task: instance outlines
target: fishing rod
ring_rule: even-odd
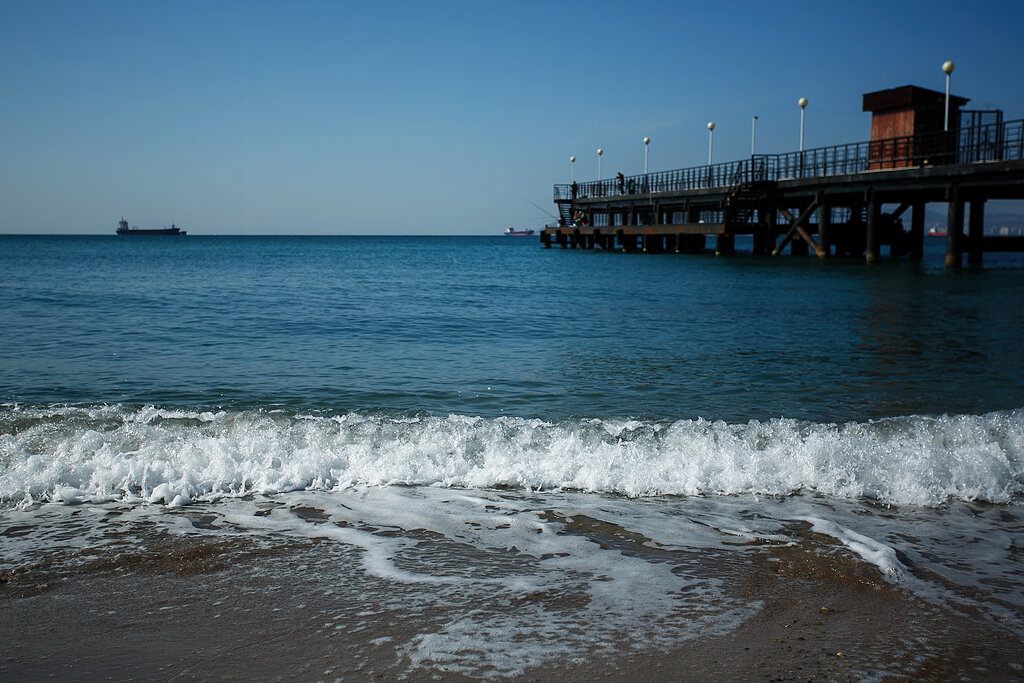
[[[526,201],[538,209],[542,211],[550,217],[557,220],[559,218],[539,205],[528,199],[523,198],[525,202]]]

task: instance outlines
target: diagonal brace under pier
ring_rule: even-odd
[[[780,213],[790,222],[790,228],[785,235],[781,242],[772,251],[773,256],[778,255],[787,244],[798,234],[807,243],[812,247],[819,258],[825,258],[825,253],[823,249],[812,237],[803,226],[806,221],[810,216],[818,207],[818,202],[815,198],[801,213],[798,218],[794,219],[793,215],[786,209],[780,209]]]

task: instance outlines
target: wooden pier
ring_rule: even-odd
[[[873,135],[903,129],[911,134],[777,155],[757,155],[738,161],[566,185],[555,185],[554,198],[561,216],[558,225],[542,229],[540,239],[545,247],[681,253],[706,250],[707,236],[713,234],[716,253],[733,253],[736,235],[752,235],[755,253],[776,255],[787,249],[792,254],[816,254],[820,259],[835,255],[862,255],[868,263],[877,261],[886,246],[890,256],[920,258],[923,252],[926,204],[943,202],[947,208],[946,265],[959,266],[965,253],[970,263],[980,263],[985,252],[1024,251],[1024,236],[984,235],[984,206],[989,199],[1024,199],[1024,120],[1003,122],[1001,112],[958,111],[966,99],[955,98],[958,125],[950,131],[933,131],[936,107],[942,105],[942,93],[907,86],[864,96],[864,109],[873,112]]]

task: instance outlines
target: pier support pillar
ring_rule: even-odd
[[[851,200],[848,204],[849,215],[841,230],[833,230],[833,240],[836,244],[836,254],[846,256],[859,256],[864,253],[866,241],[865,239],[866,225],[864,218],[865,208],[865,200],[863,196]]]
[[[879,259],[880,252],[879,247],[879,230],[881,219],[881,203],[875,192],[870,192],[867,201],[867,215],[866,234],[865,257],[867,263],[876,263]]]
[[[911,229],[909,237],[910,241],[910,257],[915,260],[920,260],[923,256],[924,239],[925,217],[925,202],[921,201],[912,203]]]
[[[677,239],[677,247],[676,251],[682,253],[692,253],[703,248],[703,243],[702,241],[698,247],[698,240],[703,240],[704,235],[680,234]]]
[[[777,207],[772,203],[767,203],[764,208],[764,211],[766,230],[762,244],[763,248],[762,254],[767,255],[771,255],[776,245],[777,235]]]
[[[960,267],[962,263],[962,241],[964,210],[964,203],[959,186],[951,186],[947,192],[948,200],[946,248],[945,266],[950,267]]]
[[[763,230],[755,230],[752,236],[753,240],[753,244],[752,248],[754,254],[763,254],[765,242],[767,241]]]
[[[719,256],[722,255],[732,255],[735,251],[735,240],[733,235],[720,234],[715,236],[715,254]]]
[[[983,260],[984,209],[985,203],[985,199],[973,199],[970,203],[970,208],[968,232],[968,264],[980,264]]]
[[[817,217],[818,233],[818,241],[820,249],[818,253],[818,258],[827,258],[831,253],[831,238],[830,234],[831,208],[826,205],[825,197],[824,193],[818,193],[817,201],[818,201]]]

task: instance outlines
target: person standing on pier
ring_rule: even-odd
[[[616,180],[617,180],[619,195],[624,194],[625,184],[623,173],[619,172],[616,175]]]

